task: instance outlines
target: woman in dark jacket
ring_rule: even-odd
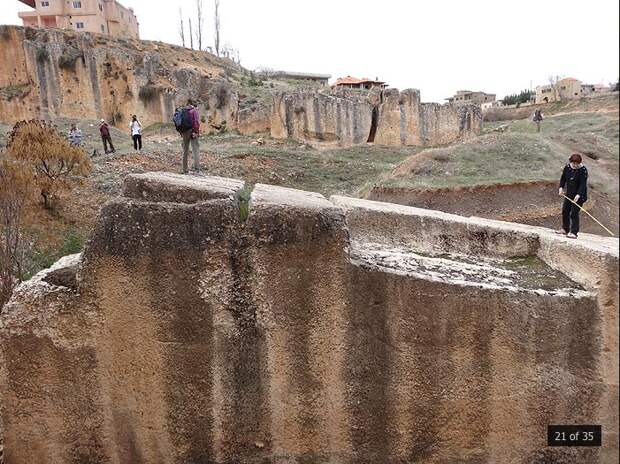
[[[578,235],[580,226],[580,208],[587,200],[587,189],[588,173],[587,169],[582,163],[582,156],[578,154],[573,154],[570,158],[568,163],[564,168],[560,182],[559,195],[565,197],[562,210],[562,219],[563,227],[556,233],[565,235],[569,238],[576,239]]]

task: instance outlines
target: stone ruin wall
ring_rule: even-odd
[[[291,462],[386,463],[616,463],[618,458],[618,240],[585,235],[573,242],[544,229],[338,196],[328,200],[318,194],[258,184],[251,193],[249,218],[241,215],[243,181],[154,173],[127,177],[123,196],[104,206],[93,235],[83,254],[69,257],[20,286],[0,316],[0,387],[6,463],[287,463]],[[601,423],[605,432],[602,448],[546,448],[546,426],[551,423]]]
[[[480,133],[482,124],[482,114],[480,108],[474,105],[455,106],[432,103],[421,103],[419,91],[411,89],[400,92],[396,89],[389,89],[382,92],[360,93],[353,92],[335,93],[302,92],[278,94],[274,99],[271,122],[271,135],[276,138],[290,138],[315,144],[334,144],[342,146],[351,146],[372,143],[395,146],[404,145],[427,146],[443,145],[470,138]]]

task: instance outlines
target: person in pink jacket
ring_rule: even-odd
[[[193,160],[193,169],[196,173],[200,171],[200,148],[199,144],[200,126],[200,119],[199,112],[192,100],[188,100],[186,108],[190,116],[192,123],[192,128],[182,132],[183,162],[183,173],[188,173],[188,161],[190,145],[192,150]]]

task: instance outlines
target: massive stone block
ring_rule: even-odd
[[[123,196],[105,205],[84,254],[67,258],[20,286],[0,316],[0,385],[5,457],[7,463],[286,463],[290,462],[387,463],[414,462],[617,463],[618,335],[618,240],[585,235],[572,242],[545,229],[343,197],[327,199],[318,194],[256,184],[249,202],[250,216],[241,215],[243,181],[152,173],[127,177]],[[602,423],[603,448],[547,448],[546,426],[552,423]]]
[[[275,96],[272,110],[271,125],[271,135],[276,138],[291,138],[308,142],[334,143],[346,146],[365,144],[368,140],[372,125],[373,117],[373,109],[367,99],[353,96],[344,97],[314,92],[300,92],[296,93],[282,93]]]
[[[480,133],[482,122],[482,114],[480,108],[474,105],[455,106],[420,102],[420,91],[411,89],[400,92],[396,89],[389,89],[382,92],[361,93],[351,92],[341,92],[333,94],[310,92],[285,93],[277,95],[274,99],[271,122],[271,135],[276,138],[291,138],[311,143],[322,144],[336,144],[342,146],[362,145],[368,143],[397,146],[402,145],[427,146],[440,145],[466,139]]]

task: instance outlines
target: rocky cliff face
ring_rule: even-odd
[[[480,108],[474,105],[455,106],[430,103],[421,103],[419,91],[410,89],[400,92],[396,89],[390,89],[382,92],[360,93],[353,92],[332,94],[310,93],[306,92],[282,94],[275,97],[271,123],[271,134],[277,138],[288,137],[312,143],[332,143],[344,146],[361,145],[369,142],[385,145],[406,145],[425,146],[442,145],[469,138],[480,133],[482,122],[482,114]]]
[[[187,177],[158,173],[132,176],[126,180],[123,196],[106,205],[84,254],[68,258],[21,286],[0,316],[0,386],[6,462],[177,463],[202,462],[225,463],[338,462],[345,463],[448,462],[581,463],[617,462],[618,306],[618,240],[585,235],[573,243],[547,230],[343,197],[327,199],[317,194],[264,185],[254,187],[248,206],[243,182],[231,179]],[[546,448],[546,425],[553,423],[599,423],[605,431],[602,448]]]
[[[236,67],[233,63],[206,53],[196,52],[166,44],[111,38],[104,36],[53,30],[37,30],[3,26],[0,35],[0,112],[3,122],[14,122],[21,119],[62,117],[95,119],[104,118],[121,127],[128,123],[132,114],[137,114],[145,125],[171,121],[175,108],[186,103],[189,97],[200,100],[204,131],[216,130],[225,123],[229,128],[236,128],[238,123],[239,99],[238,90],[225,76]]]
[[[313,92],[295,93],[277,95],[274,99],[271,122],[271,135],[276,138],[291,138],[309,142],[336,143],[345,146],[365,144],[368,140],[373,121],[373,108],[367,98],[355,96],[342,96]]]
[[[421,103],[419,90],[390,90],[382,93],[328,92],[316,90],[276,92],[269,87],[261,91],[268,96],[275,92],[272,104],[269,97],[257,104],[245,105],[245,87],[229,76],[246,72],[236,64],[203,52],[197,52],[172,45],[55,30],[39,30],[3,26],[0,31],[0,121],[12,123],[22,119],[63,117],[95,119],[104,118],[121,128],[128,124],[132,114],[137,114],[145,125],[171,122],[175,108],[186,103],[190,97],[200,102],[203,131],[236,129],[243,133],[270,132],[276,138],[292,138],[310,143],[352,146],[372,142],[388,145],[409,145],[430,146],[450,143],[479,133],[482,119],[481,113],[478,107],[442,105]]]

